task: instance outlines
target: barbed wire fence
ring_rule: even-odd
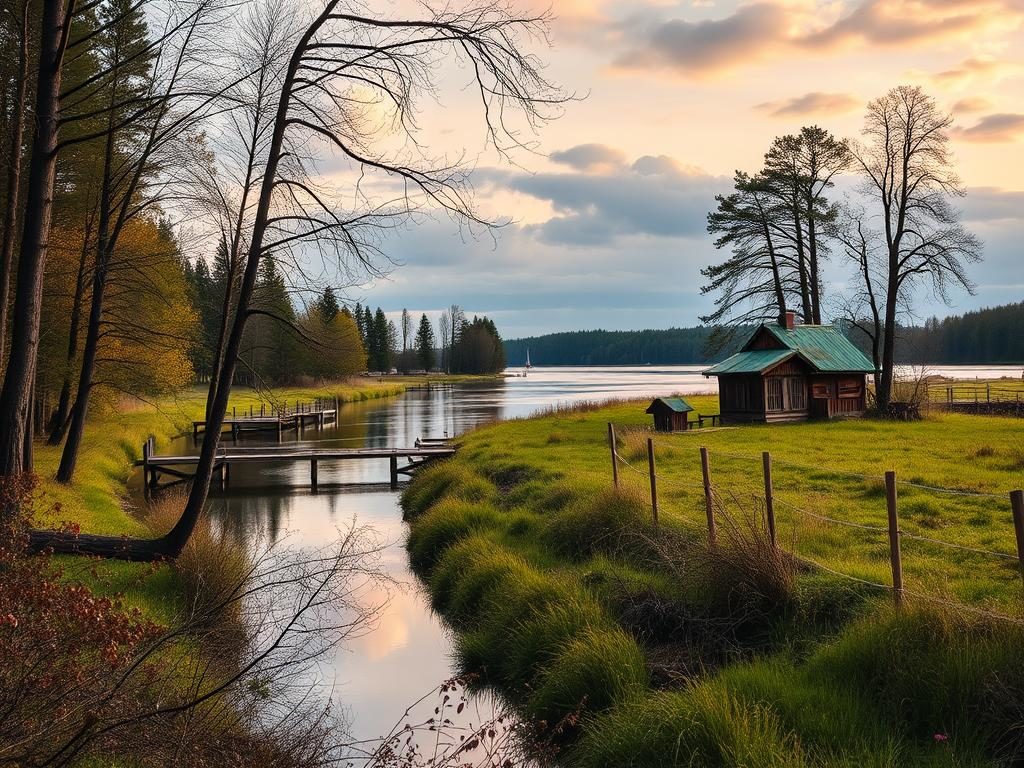
[[[776,504],[791,513],[794,530],[794,551],[787,553],[804,564],[834,576],[875,589],[891,593],[896,607],[902,606],[908,597],[948,606],[971,613],[1024,626],[1024,619],[966,603],[905,588],[902,544],[904,540],[950,551],[1014,563],[1024,586],[1024,491],[1017,489],[1002,494],[945,487],[898,479],[895,471],[887,471],[881,476],[777,460],[766,450],[758,457],[699,447],[701,483],[693,483],[657,472],[656,444],[653,433],[634,427],[627,428],[629,433],[646,433],[647,467],[636,466],[620,453],[615,424],[608,423],[608,436],[613,482],[617,488],[622,483],[619,472],[621,468],[649,483],[652,513],[655,525],[659,524],[659,488],[669,488],[703,496],[709,547],[716,546],[718,535],[717,509],[724,508],[725,493],[734,501],[744,494],[731,491],[716,483],[712,471],[712,456],[748,462],[760,462],[763,487],[745,489],[753,500],[763,506],[766,530],[772,547],[779,548]],[[898,491],[900,487],[949,496],[1007,503],[1016,538],[1016,554],[961,544],[902,529],[900,523]],[[843,519],[809,510],[779,497],[775,489],[773,466],[782,466],[798,472],[831,474],[870,483],[884,482],[887,525],[877,525]],[[801,520],[811,520],[877,538],[879,544],[888,544],[888,558],[892,576],[889,584],[844,572],[795,551],[796,530]]]

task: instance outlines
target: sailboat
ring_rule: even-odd
[[[533,367],[530,361],[530,359],[529,350],[527,349],[525,366],[525,370],[529,371]]]

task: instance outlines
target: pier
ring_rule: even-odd
[[[331,401],[318,400],[311,403],[296,402],[293,410],[285,406],[267,408],[266,404],[261,404],[258,412],[253,405],[239,415],[237,408],[232,408],[231,414],[224,418],[221,424],[221,433],[229,432],[236,441],[242,432],[267,432],[276,433],[278,441],[282,440],[285,432],[291,431],[300,432],[309,425],[322,429],[327,424],[337,422],[339,408],[337,400]],[[192,421],[194,439],[207,430],[208,422],[204,420]]]
[[[321,464],[327,462],[378,460],[387,460],[389,464],[391,488],[397,488],[401,474],[408,476],[429,462],[454,455],[456,448],[441,440],[418,440],[415,447],[383,448],[319,448],[295,446],[222,447],[218,452],[213,471],[224,489],[228,486],[232,467],[241,464],[309,463],[309,485],[315,490],[319,488],[318,472]],[[134,464],[143,469],[145,486],[147,493],[191,479],[200,457],[194,455],[155,455],[155,441],[151,438],[143,445],[143,458]],[[161,476],[173,478],[170,482],[161,484]]]

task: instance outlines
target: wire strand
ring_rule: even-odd
[[[777,497],[773,497],[774,501],[792,510],[797,512],[819,520],[858,529],[868,530],[874,532],[882,532],[887,533],[888,529],[885,527],[842,520],[818,514],[795,506]]]

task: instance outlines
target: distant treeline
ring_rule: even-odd
[[[633,331],[608,331],[602,330],[566,332],[506,341],[505,356],[511,366],[522,366],[529,349],[532,363],[536,365],[578,365],[702,364],[710,360],[706,350],[713,329],[704,327]],[[713,358],[720,359],[723,355],[717,354]]]
[[[1024,302],[967,312],[959,316],[953,316],[940,320],[932,317],[922,327],[904,328],[898,336],[897,357],[901,362],[912,363],[956,364],[978,363],[983,364],[1016,363],[1024,362]]]
[[[735,350],[728,348],[717,352],[710,343],[713,329],[706,327],[632,331],[575,331],[505,341],[504,346],[509,365],[516,367],[524,364],[528,348],[533,365],[633,365],[704,364],[722,359]],[[922,326],[902,326],[897,335],[897,360],[902,363],[957,364],[1024,363],[1024,302],[969,312],[943,319],[931,318]],[[850,334],[852,340],[867,351],[870,343],[853,329]],[[742,343],[748,333],[743,329],[737,329],[735,343]]]

